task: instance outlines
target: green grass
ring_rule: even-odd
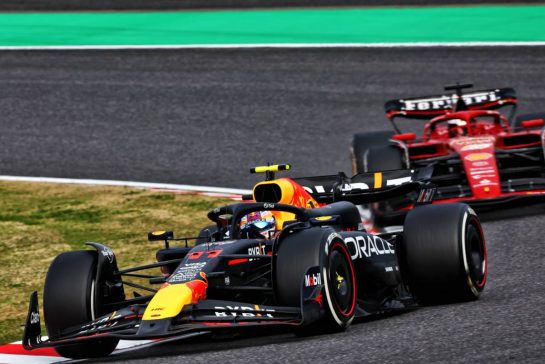
[[[229,204],[234,201],[201,196],[187,195],[114,187],[98,187],[29,183],[0,182],[0,344],[21,340],[22,326],[26,317],[30,292],[37,290],[41,299],[45,275],[50,263],[56,255],[65,251],[88,248],[83,244],[87,241],[98,241],[110,246],[116,253],[120,268],[154,261],[155,251],[163,246],[161,242],[147,242],[147,232],[153,230],[174,230],[176,236],[196,236],[202,227],[211,224],[205,217],[208,211],[220,205]]]

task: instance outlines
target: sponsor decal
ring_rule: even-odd
[[[237,240],[225,240],[227,241],[213,242],[209,243],[208,245],[212,248],[214,248],[218,246],[227,245],[234,243]]]
[[[265,245],[258,244],[260,245],[248,248],[248,255],[265,255]]]
[[[453,140],[450,140],[449,143],[452,147],[460,146],[462,148],[471,146],[481,144],[481,145],[488,144],[489,147],[491,147],[495,141],[495,138],[490,136],[484,136],[482,137],[466,137]]]
[[[466,156],[465,155],[465,159],[473,162],[483,160],[489,159],[493,157],[494,156],[490,153],[484,152],[482,153],[473,153]]]
[[[322,284],[321,275],[320,273],[317,273],[313,274],[305,274],[304,281],[305,279],[305,287],[310,287],[320,285]]]
[[[40,320],[39,313],[37,312],[31,312],[30,319],[30,323],[33,324],[39,324]]]
[[[492,144],[490,143],[478,143],[476,144],[469,144],[464,146],[459,150],[464,151],[480,150],[485,149],[492,147]]]
[[[275,204],[269,203],[264,203],[264,205],[263,205],[265,209],[273,209],[275,208]]]
[[[496,176],[493,174],[488,174],[486,175],[480,175],[472,176],[473,179],[477,181],[484,178],[485,179],[489,178],[493,178]]]
[[[495,173],[495,170],[493,166],[489,165],[485,167],[482,167],[472,168],[470,172],[472,175],[477,174]]]
[[[109,247],[105,247],[101,250],[101,254],[105,257],[107,258],[110,263],[114,263],[113,262],[115,258],[115,255],[112,249],[108,248]]]
[[[387,180],[386,183],[387,186],[398,186],[412,181],[412,177],[410,176],[406,176],[408,177],[404,177]]]
[[[482,179],[484,180],[480,180],[477,184],[478,185],[498,185],[498,183],[494,182],[491,181],[487,179]]]
[[[365,236],[347,237],[344,240],[350,251],[352,260],[365,257],[368,258],[374,255],[375,256],[389,254],[395,254],[394,246],[387,241],[379,237],[371,235],[363,235]]]
[[[450,108],[453,103],[457,103],[458,97],[456,94],[451,96],[442,96],[435,98],[412,100],[400,100],[404,105],[400,110],[411,111],[417,111],[438,110]],[[495,92],[487,92],[481,93],[468,94],[461,96],[467,105],[471,105],[489,102],[499,101],[500,99]]]
[[[260,305],[250,306],[243,305],[239,306],[231,306],[228,305],[224,306],[215,306],[215,317],[226,317],[230,316],[237,317],[266,317],[273,318],[274,309],[263,309],[258,306]],[[243,312],[245,311],[253,311],[251,312]]]
[[[170,283],[174,283],[187,282],[195,279],[200,277],[200,273],[202,269],[207,263],[205,262],[197,262],[193,263],[187,263],[180,267],[169,277],[168,282]]]
[[[430,188],[422,189],[417,199],[417,200],[419,203],[423,203],[432,201],[436,191],[436,190],[435,186],[434,188]]]

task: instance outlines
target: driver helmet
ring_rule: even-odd
[[[463,136],[467,134],[467,123],[465,120],[459,119],[451,119],[449,120],[448,121],[448,128],[450,136]]]
[[[240,224],[240,229],[242,237],[253,238],[269,238],[271,234],[275,232],[276,228],[276,219],[271,211],[258,211],[247,214],[242,218]]]

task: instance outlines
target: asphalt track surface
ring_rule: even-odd
[[[388,127],[381,111],[385,99],[439,93],[443,84],[458,81],[472,81],[481,88],[512,86],[519,91],[521,113],[544,110],[545,47],[506,48],[247,50],[112,51],[108,52],[0,52],[0,174],[85,178],[101,178],[197,184],[247,188],[257,179],[246,172],[251,166],[269,161],[293,163],[294,175],[311,175],[350,170],[348,147],[353,132]],[[233,340],[199,340],[156,347],[100,361],[145,363],[206,362],[456,362],[543,362],[545,357],[544,308],[545,224],[543,215],[484,223],[488,246],[489,274],[486,290],[478,302],[424,308],[353,325],[346,333],[300,339],[286,333],[244,337]]]

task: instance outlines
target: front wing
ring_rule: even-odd
[[[37,291],[31,294],[28,313],[22,342],[25,349],[30,350],[46,347],[57,347],[92,340],[107,338],[115,338],[127,340],[160,339],[179,340],[220,330],[240,330],[260,327],[281,326],[302,326],[310,324],[324,317],[325,311],[321,300],[323,285],[307,287],[301,282],[301,299],[299,307],[271,306],[219,300],[205,300],[184,307],[180,314],[175,317],[157,320],[142,320],[147,304],[133,304],[90,322],[63,330],[62,335],[54,339],[44,338],[41,333],[40,318]]]

